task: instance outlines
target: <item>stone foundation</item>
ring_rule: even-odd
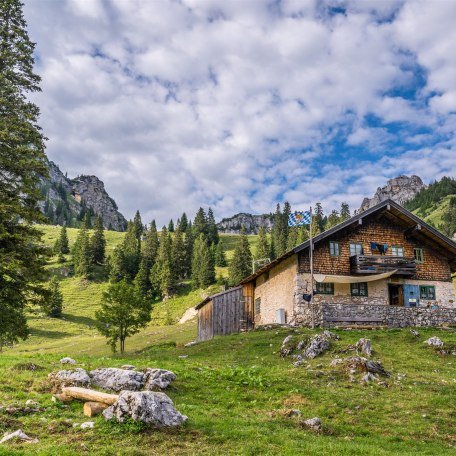
[[[406,327],[410,326],[423,327],[435,327],[445,325],[456,325],[456,309],[446,308],[431,309],[422,307],[412,308],[370,304],[326,304],[314,304],[313,307],[308,304],[301,305],[296,308],[295,319],[295,324],[306,326],[311,326],[312,322],[312,309],[315,325],[324,326],[332,326],[341,325],[352,326],[359,324],[369,324],[368,318],[372,318],[372,325],[386,326],[391,327]],[[349,321],[335,322],[327,320],[338,318],[353,318],[353,324]],[[356,323],[355,320],[360,318],[366,320],[364,323]]]

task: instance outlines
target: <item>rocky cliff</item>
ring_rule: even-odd
[[[268,230],[272,229],[273,221],[273,214],[255,215],[244,213],[240,213],[229,218],[225,218],[217,224],[218,231],[222,233],[239,234],[243,226],[247,234],[257,234],[260,227],[264,227]]]
[[[108,194],[105,189],[103,182],[95,176],[81,176],[71,179],[64,175],[56,164],[50,161],[49,164],[49,178],[41,181],[41,190],[44,197],[41,207],[42,211],[52,223],[70,226],[77,226],[87,213],[92,217],[99,215],[102,217],[105,228],[120,231],[126,230],[126,219],[118,210],[116,203]]]
[[[390,199],[402,205],[413,198],[420,190],[426,187],[419,176],[413,175],[409,177],[405,175],[401,175],[392,179],[388,180],[386,186],[378,188],[375,194],[372,198],[365,197],[358,211],[359,212],[366,210],[387,199]]]

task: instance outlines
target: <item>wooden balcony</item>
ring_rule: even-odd
[[[379,274],[393,271],[394,270],[398,271],[393,275],[404,276],[413,276],[416,272],[416,263],[414,258],[410,258],[386,255],[355,255],[350,257],[350,262],[351,274],[361,274],[365,275],[372,274]]]

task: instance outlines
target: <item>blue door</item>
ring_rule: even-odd
[[[419,286],[417,285],[411,285],[405,284],[403,290],[404,288],[404,306],[407,307],[418,307],[419,305]]]

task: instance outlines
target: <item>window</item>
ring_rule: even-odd
[[[260,314],[261,310],[261,298],[256,298],[254,302],[255,308],[255,314]]]
[[[324,283],[316,282],[316,293],[319,294],[324,294],[333,295],[334,293],[334,284],[332,283]]]
[[[415,262],[420,264],[424,263],[424,256],[423,249],[421,248],[414,248],[414,254]]]
[[[351,243],[350,246],[350,256],[359,255],[363,254],[363,249],[362,244],[358,243]]]
[[[401,246],[392,246],[391,249],[391,255],[393,256],[404,257],[404,248]]]
[[[435,286],[420,286],[420,297],[421,299],[434,300],[436,299],[435,290]]]
[[[351,283],[351,295],[354,296],[368,296],[368,286],[366,282],[361,282],[359,283]]]
[[[334,257],[339,256],[340,256],[340,246],[338,242],[329,242],[330,255]]]

